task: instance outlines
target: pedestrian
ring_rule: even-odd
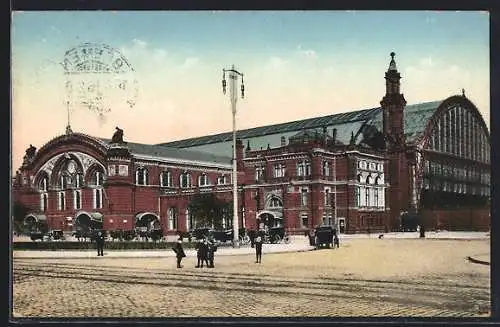
[[[181,264],[182,258],[186,257],[182,244],[182,238],[179,238],[172,248],[173,250],[176,254],[177,264],[177,268],[182,268]]]
[[[202,246],[201,249],[202,249],[201,253],[201,257],[202,261],[201,264],[201,268],[203,268],[203,263],[205,262],[207,268],[209,267],[208,256],[209,249],[207,248],[209,247],[207,238],[205,237],[203,240]]]
[[[208,243],[206,239],[205,238],[203,239],[199,239],[196,245],[197,253],[197,263],[196,268],[203,268],[205,262],[208,267]]]
[[[259,235],[257,235],[257,236],[255,239],[256,258],[256,262],[254,263],[261,263],[262,249],[262,237]]]
[[[103,251],[105,239],[104,233],[100,230],[99,230],[96,236],[96,242],[97,252],[97,256],[103,256]]]
[[[214,254],[217,250],[217,247],[214,241],[215,240],[209,240],[208,243],[208,249],[207,253],[208,259],[208,267],[210,268],[214,268]]]
[[[335,247],[339,248],[339,239],[336,233],[334,235],[333,245],[334,249]]]

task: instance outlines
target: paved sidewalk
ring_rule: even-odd
[[[108,250],[104,249],[104,257],[97,257],[96,250],[92,250],[70,251],[66,250],[50,251],[13,251],[13,258],[23,258],[27,259],[44,258],[97,258],[155,258],[174,257],[175,253],[171,249],[159,250]],[[295,242],[288,244],[263,244],[263,254],[270,253],[299,252],[314,250],[314,247],[305,242]],[[215,256],[242,255],[246,255],[255,254],[255,249],[248,246],[243,246],[239,248],[228,247],[218,247]],[[196,257],[196,250],[192,249],[185,249],[186,257]]]

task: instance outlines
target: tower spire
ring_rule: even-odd
[[[397,71],[396,63],[394,59],[395,55],[395,52],[391,52],[390,54],[391,58],[390,64],[389,65],[388,72],[390,71],[394,71],[398,72]]]
[[[70,126],[70,102],[68,101],[66,102],[67,108],[67,119],[66,134],[68,135],[73,133]]]

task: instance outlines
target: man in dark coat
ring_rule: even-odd
[[[255,243],[256,255],[256,262],[254,263],[261,263],[262,249],[263,240],[260,234],[260,232],[255,239]]]
[[[205,262],[208,267],[208,256],[207,258],[208,252],[208,244],[206,240],[207,239],[199,239],[196,246],[197,252],[197,263],[196,268],[203,268],[203,263]]]
[[[175,253],[176,253],[177,263],[177,268],[182,268],[181,264],[182,258],[186,257],[186,255],[183,249],[182,242],[182,238],[179,238],[172,248]]]
[[[99,230],[97,233],[96,237],[97,253],[98,253],[97,256],[103,256],[103,250],[104,246],[105,238],[104,232]]]
[[[208,244],[207,253],[208,262],[207,266],[210,268],[214,268],[214,254],[217,250],[217,247],[214,240],[212,239],[213,240],[208,240]]]

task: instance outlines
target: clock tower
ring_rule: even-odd
[[[388,162],[388,167],[390,187],[386,199],[388,197],[391,210],[390,214],[391,220],[388,227],[391,229],[397,229],[400,225],[400,218],[402,213],[408,210],[408,165],[405,153],[404,116],[404,109],[406,105],[406,101],[402,93],[400,93],[400,82],[401,76],[397,69],[396,63],[394,59],[396,53],[390,52],[391,59],[388,70],[385,74],[386,86],[386,93],[381,102],[383,117],[383,132]]]

